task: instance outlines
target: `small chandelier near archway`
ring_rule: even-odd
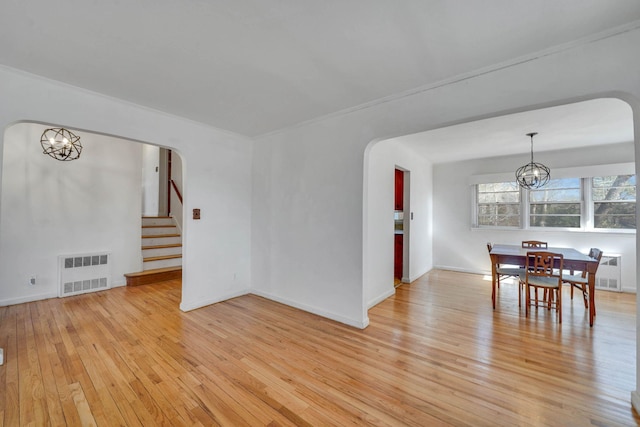
[[[526,134],[531,138],[531,162],[517,169],[516,176],[517,181],[520,186],[527,189],[533,189],[542,187],[550,180],[550,169],[541,163],[535,163],[533,159],[533,137],[538,134],[536,132]]]
[[[68,130],[63,128],[51,128],[45,130],[41,137],[41,145],[43,149],[43,153],[48,155],[53,158],[60,161],[71,161],[79,158],[82,150],[82,146],[80,142],[80,137]]]

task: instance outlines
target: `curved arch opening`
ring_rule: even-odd
[[[433,268],[443,268],[467,272],[486,273],[489,265],[485,247],[486,242],[496,240],[495,231],[472,230],[472,201],[469,180],[472,175],[495,174],[512,177],[518,166],[527,159],[529,147],[524,136],[527,132],[536,131],[543,137],[536,141],[536,157],[553,168],[587,168],[605,163],[624,163],[633,161],[636,152],[632,109],[628,102],[615,98],[595,98],[480,119],[418,133],[370,142],[364,154],[363,235],[363,291],[365,308],[371,307],[394,293],[393,256],[394,237],[393,194],[393,169],[399,167],[412,173],[408,199],[410,219],[404,237],[409,283]],[[596,239],[605,252],[620,253],[629,261],[622,272],[623,290],[636,291],[636,234],[616,235],[585,233],[547,232],[547,239],[553,239],[559,246],[568,245],[587,251]],[[525,235],[530,236],[530,230],[519,230],[507,238],[516,241]]]
[[[57,256],[64,255],[106,252],[111,254],[111,286],[125,285],[124,274],[143,270],[141,247],[141,222],[144,204],[153,198],[145,196],[144,167],[150,167],[143,162],[145,147],[158,147],[144,142],[72,128],[81,138],[83,149],[80,158],[72,162],[59,162],[43,154],[39,143],[40,135],[52,125],[23,121],[8,126],[4,132],[0,212],[0,245],[3,282],[18,284],[3,293],[4,303],[16,303],[58,296],[60,286]],[[37,286],[26,286],[27,278],[36,277]],[[182,218],[182,206],[175,206],[174,211]],[[151,176],[161,171],[157,161]],[[156,215],[160,194],[155,193]],[[182,165],[182,158],[174,152],[175,159]],[[183,167],[178,170],[182,181]]]

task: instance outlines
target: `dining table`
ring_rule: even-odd
[[[574,248],[558,247],[550,247],[542,250],[563,255],[563,270],[583,271],[587,271],[588,291],[588,297],[589,323],[592,328],[595,315],[595,277],[598,265],[598,260],[590,257]],[[492,268],[492,296],[493,310],[496,306],[497,266],[508,264],[510,265],[525,266],[526,262],[527,252],[536,251],[529,248],[524,248],[520,245],[502,244],[493,244],[490,253]]]

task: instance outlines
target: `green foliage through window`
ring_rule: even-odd
[[[594,227],[599,228],[622,229],[636,229],[636,179],[635,175],[615,175],[611,176],[596,177],[592,178],[592,197],[594,201]]]

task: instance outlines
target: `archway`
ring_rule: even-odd
[[[142,206],[142,151],[141,142],[78,130],[84,149],[79,159],[71,162],[60,162],[43,155],[38,139],[47,125],[23,122],[7,127],[4,136],[0,225],[0,245],[3,282],[16,285],[3,290],[2,300],[4,305],[58,296],[61,284],[58,265],[58,256],[109,253],[112,286],[124,285],[123,274],[141,270],[140,247],[140,222]],[[34,284],[27,284],[27,278],[37,277]]]
[[[370,301],[375,301],[376,297],[368,294],[368,286],[372,277],[376,272],[372,269],[377,268],[375,256],[381,251],[381,246],[375,246],[379,239],[380,230],[376,228],[374,215],[370,210],[376,208],[374,189],[370,184],[385,173],[377,169],[375,154],[379,146],[384,155],[392,161],[395,161],[391,144],[397,144],[396,147],[402,147],[404,142],[404,149],[411,150],[414,143],[419,143],[420,138],[432,136],[446,132],[446,128],[435,128],[434,130],[425,132],[425,135],[413,135],[406,137],[397,137],[392,140],[381,141],[377,140],[370,142],[365,151],[363,209],[364,218],[363,241],[363,267],[365,280],[363,281],[364,295],[368,295]],[[437,187],[439,180],[461,177],[462,187],[468,188],[470,175],[478,173],[489,174],[497,171],[504,172],[508,170],[510,176],[515,168],[512,160],[524,158],[515,152],[513,147],[499,147],[503,156],[492,159],[497,153],[491,151],[491,141],[480,147],[487,152],[483,167],[467,158],[465,163],[457,164],[466,166],[470,171],[462,173],[459,169],[449,174],[444,174],[440,171],[446,168],[435,162],[434,180]],[[479,273],[487,270],[482,265],[488,262],[484,245],[488,241],[486,235],[481,232],[475,232],[470,229],[470,198],[467,192],[466,199],[458,209],[465,211],[467,216],[462,222],[458,220],[460,233],[449,239],[453,241],[459,241],[466,245],[469,260],[482,260],[478,263],[472,261],[456,266],[459,270]],[[607,99],[616,103],[624,109],[625,130],[628,136],[622,139],[602,141],[609,143],[621,143],[610,146],[624,149],[624,160],[618,159],[617,162],[630,162],[634,163],[633,169],[637,176],[640,151],[638,145],[637,132],[634,133],[634,123],[639,123],[638,110],[640,106],[633,100],[616,94],[616,98]],[[630,264],[626,267],[623,280],[627,283],[624,289],[633,292],[637,291],[638,258],[637,250],[640,245],[637,234],[630,234],[624,237],[631,242],[625,245],[626,258]],[[620,119],[619,112],[611,114],[605,110],[601,110],[597,116],[591,117],[587,120],[592,122],[587,126],[572,130],[576,140],[580,142],[580,132],[590,129],[591,123],[595,125],[602,121]],[[438,142],[437,138],[429,141],[430,153],[434,154],[433,159],[437,157],[444,158],[450,155],[456,155],[455,151],[440,152],[447,149],[447,144],[458,144],[452,139]],[[474,124],[481,124],[487,126],[487,120],[498,119],[504,115],[496,113],[491,119],[463,123],[470,135],[475,135],[476,141],[481,142],[484,138],[478,138],[480,128],[473,129]],[[555,107],[568,108],[590,102],[598,103],[603,99],[595,97],[587,100],[581,99],[579,103],[564,103],[558,102],[546,107],[552,112]],[[605,150],[593,151],[602,157],[583,164],[584,167],[601,162],[611,161],[614,150]],[[433,243],[433,254],[440,254],[457,248],[444,247],[436,232]],[[590,236],[579,238],[580,233],[573,233],[566,239],[578,239],[581,248],[587,246]],[[541,148],[537,145],[536,152],[543,156],[545,151],[551,152],[560,148],[555,140],[550,148]],[[432,267],[443,267],[442,255],[434,256]],[[632,394],[632,402],[635,408],[640,408],[640,398],[634,390]],[[598,241],[616,239],[599,232]],[[577,144],[561,153],[565,155],[583,145]],[[510,160],[509,167],[502,170],[497,168],[506,160]],[[466,145],[462,143],[451,147],[464,151]],[[436,210],[434,214],[434,222],[443,215]],[[541,110],[531,110],[517,113],[525,115]],[[387,269],[392,269],[391,261],[387,261]],[[636,319],[636,337],[640,330]],[[433,202],[437,207],[440,201],[436,198]],[[385,298],[384,294],[378,294],[380,300]],[[576,166],[572,161],[567,158],[571,166]],[[455,158],[449,158],[447,162],[453,162]],[[427,161],[432,160],[429,156],[425,156]],[[436,224],[435,228],[439,229],[441,224]],[[640,383],[638,376],[635,383]],[[417,157],[421,155],[418,153],[413,154]],[[442,195],[434,191],[437,196]],[[638,346],[638,337],[635,344]],[[525,131],[518,133],[524,135]],[[503,130],[508,128],[501,126]],[[532,130],[528,126],[527,131]]]

